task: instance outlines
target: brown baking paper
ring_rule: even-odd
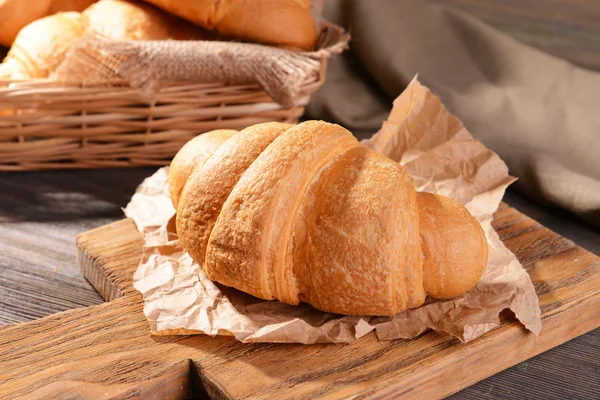
[[[489,245],[489,260],[484,274],[476,287],[464,295],[445,301],[429,301],[423,306],[400,313],[392,317],[343,316],[322,312],[308,305],[292,306],[275,301],[265,301],[209,281],[203,270],[180,246],[173,228],[174,211],[166,187],[168,167],[161,169],[142,183],[125,211],[127,216],[133,218],[145,239],[143,258],[134,276],[134,287],[142,293],[145,302],[144,312],[149,322],[151,331],[155,335],[202,333],[209,335],[228,334],[243,342],[296,342],[305,344],[323,342],[351,342],[374,330],[379,339],[413,338],[429,328],[449,334],[464,342],[475,339],[499,324],[499,312],[510,308],[522,324],[536,335],[541,331],[540,307],[530,277],[511,252],[504,246],[491,226],[492,215],[498,206],[508,185],[514,181],[502,160],[470,135],[458,119],[450,115],[437,98],[415,79],[395,101],[390,117],[377,134],[362,144],[399,162],[413,178],[418,190],[439,193],[463,203],[482,225]]]

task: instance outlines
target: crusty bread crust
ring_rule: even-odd
[[[168,39],[185,40],[203,40],[213,38],[213,34],[196,25],[141,1],[119,0],[104,0],[93,4],[82,12],[61,12],[38,19],[28,24],[19,31],[6,58],[0,66],[0,77],[14,79],[46,78],[61,64],[70,48],[88,29],[93,30],[115,40],[164,40]],[[21,5],[34,3],[31,9],[32,14],[39,1],[29,2],[25,0],[17,0]],[[62,7],[73,6],[84,3],[81,1],[63,2]],[[0,27],[4,18],[2,0],[0,0]],[[62,6],[54,1],[55,6]],[[3,31],[0,29],[0,40]]]
[[[145,0],[155,5],[210,30],[218,32],[223,36],[240,40],[262,43],[305,50],[311,50],[315,45],[317,38],[316,28],[310,12],[310,1],[306,0],[200,0],[192,1],[170,0]]]
[[[225,203],[231,192],[238,182],[240,178],[252,163],[265,149],[276,138],[293,125],[273,122],[251,126],[232,136],[226,141],[209,157],[201,168],[196,168],[189,178],[181,196],[177,213],[177,229],[180,241],[194,260],[204,260],[210,235]],[[189,156],[183,155],[178,160]]]
[[[453,297],[466,292],[476,285],[487,263],[487,242],[481,226],[462,205],[442,196],[417,192],[411,179],[399,164],[376,152],[362,147],[350,132],[340,126],[319,121],[308,121],[295,126],[273,123],[256,125],[231,136],[204,161],[196,164],[179,199],[177,229],[181,243],[195,261],[202,265],[210,279],[264,299],[275,299],[294,305],[302,301],[328,312],[353,315],[390,315],[423,304],[427,294],[436,298]],[[190,148],[181,150],[172,164],[186,164],[181,160],[195,157]],[[194,146],[202,154],[206,153],[199,139]],[[214,146],[213,139],[207,140],[208,146]],[[172,179],[184,179],[182,173]]]
[[[181,148],[172,161],[169,170],[168,184],[170,197],[175,208],[178,209],[179,198],[192,172],[200,165],[204,164],[219,147],[238,131],[233,130],[215,130],[198,136],[188,142]]]

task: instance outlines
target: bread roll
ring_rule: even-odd
[[[8,77],[12,79],[26,79],[47,77],[62,61],[66,53],[71,46],[84,32],[87,25],[81,14],[77,12],[64,12],[42,18],[31,23],[21,30],[0,68],[0,76]]]
[[[43,17],[54,14],[58,12],[71,11],[82,11],[96,0],[35,0],[31,1],[23,0],[0,0],[0,44],[7,46],[11,46],[19,31],[28,24]]]
[[[20,31],[12,47],[0,68],[0,77],[15,79],[45,78],[49,76],[63,60],[68,50],[84,33],[87,29],[92,29],[116,40],[162,40],[166,39],[197,40],[208,39],[209,33],[203,29],[150,5],[136,1],[114,0],[104,0],[92,5],[81,14],[76,12],[59,13],[34,21]]]
[[[195,1],[169,0],[145,0],[153,4],[199,25],[209,30],[216,31],[224,37],[305,50],[312,50],[318,37],[311,13],[309,0],[199,0]]]
[[[6,46],[10,46],[14,40],[18,32],[26,25],[36,20],[45,16],[52,0],[25,1],[21,0],[0,0],[0,43]]]
[[[110,38],[118,40],[163,40],[167,39],[184,40],[201,40],[208,39],[211,35],[205,30],[189,22],[143,2],[131,0],[102,0],[86,9],[83,13],[88,19],[90,28]]]
[[[476,285],[487,263],[487,242],[481,226],[462,205],[442,196],[417,192],[411,179],[399,164],[359,144],[352,134],[340,126],[319,121],[308,121],[295,126],[273,123],[255,125],[233,135],[215,149],[211,140],[209,152],[194,146],[203,155],[189,176],[180,195],[171,197],[177,208],[176,224],[180,242],[193,259],[202,266],[210,279],[263,299],[275,299],[294,305],[302,301],[326,312],[354,315],[393,315],[403,310],[422,305],[427,294],[435,298],[450,298],[464,293]],[[188,147],[177,155],[174,164],[184,164],[195,156]],[[180,187],[182,175],[172,168],[168,184]]]

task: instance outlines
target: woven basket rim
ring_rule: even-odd
[[[18,79],[8,79],[0,77],[0,101],[3,97],[5,88],[13,89],[44,88],[112,88],[119,89],[121,88],[134,89],[126,80],[116,80],[94,81],[91,82],[83,81],[54,80],[48,77],[44,78]],[[324,64],[327,65],[328,54],[318,54],[325,46],[330,45],[331,36],[337,35],[341,38],[345,36],[349,37],[345,31],[340,27],[326,20],[321,20],[321,30],[318,42],[318,47],[313,51],[295,51],[296,53],[309,55],[314,53],[321,63],[322,67],[319,75],[319,79],[310,79],[302,84],[304,86],[321,80],[320,76],[324,74]],[[204,83],[185,81],[171,81],[163,83],[162,88],[183,86],[209,88],[211,87],[218,88],[226,86],[251,89],[260,86],[256,83],[248,84],[236,84],[230,85],[225,82],[202,82]],[[267,45],[256,43],[247,43],[256,46],[272,47]],[[230,42],[223,41],[225,44]],[[335,31],[334,35],[330,33]]]
[[[287,108],[273,101],[267,91],[258,84],[226,84],[222,82],[210,82],[204,83],[180,81],[165,82],[151,98],[142,96],[139,89],[122,80],[101,82],[57,81],[46,78],[26,80],[0,79],[0,171],[28,171],[35,170],[140,167],[166,165],[183,144],[200,133],[215,129],[241,129],[260,122],[275,121],[297,124],[312,94],[324,83],[328,61],[328,56],[317,54],[318,70],[308,76],[300,86],[300,92],[293,97],[293,104]]]

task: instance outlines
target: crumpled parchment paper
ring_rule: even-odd
[[[457,118],[450,115],[438,99],[415,79],[395,101],[392,112],[380,131],[362,144],[398,161],[410,174],[419,190],[433,192],[453,198],[466,206],[482,225],[489,245],[489,260],[484,274],[476,287],[464,295],[446,301],[430,301],[418,308],[405,311],[392,317],[342,316],[319,311],[306,304],[291,306],[275,301],[265,301],[209,281],[200,265],[194,262],[179,244],[174,227],[175,212],[168,195],[167,184],[168,166],[159,170],[140,185],[125,211],[126,215],[134,220],[145,240],[142,260],[134,276],[134,287],[141,292],[145,302],[144,312],[150,324],[151,333],[157,335],[182,334],[231,335],[242,342],[294,342],[298,343],[351,342],[374,330],[378,338],[384,340],[415,337],[429,328],[449,334],[464,342],[476,339],[499,324],[498,314],[508,307],[528,330],[538,335],[542,326],[538,299],[529,276],[513,254],[504,246],[491,226],[492,215],[496,210],[508,185],[514,181],[503,161],[494,153],[472,137]]]

